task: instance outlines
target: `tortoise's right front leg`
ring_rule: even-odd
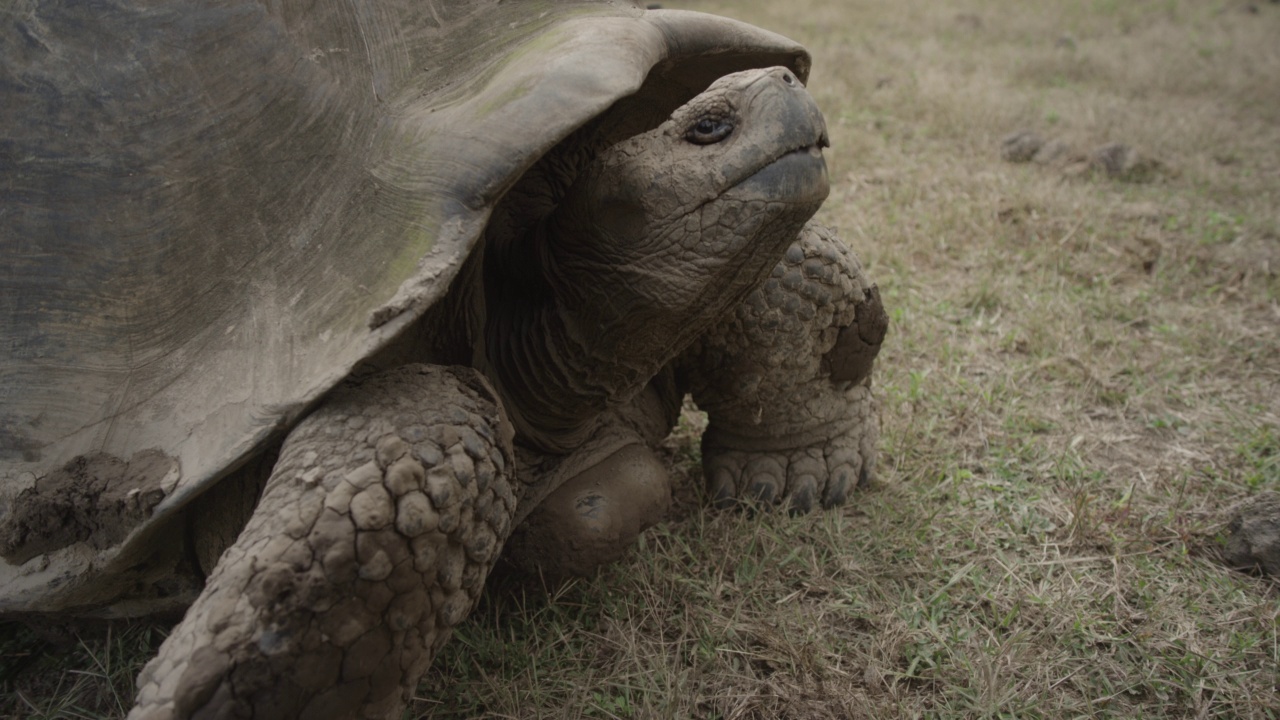
[[[289,436],[253,517],[209,577],[207,587],[139,677],[140,692],[130,720],[218,718],[395,718],[449,632],[472,608],[508,534],[515,507],[510,431],[490,387],[472,370],[417,365],[393,370],[337,392]]]

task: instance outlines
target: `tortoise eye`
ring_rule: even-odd
[[[730,135],[734,128],[733,124],[727,120],[713,117],[704,117],[696,122],[686,133],[685,139],[693,143],[703,145],[717,143]]]

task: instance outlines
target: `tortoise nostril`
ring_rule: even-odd
[[[794,80],[793,76],[789,73],[784,73],[782,76],[783,81],[787,84],[790,85],[794,84]]]

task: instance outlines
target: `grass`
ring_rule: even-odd
[[[17,623],[0,624],[0,679],[5,686],[0,697],[0,717],[27,720],[95,720],[99,718],[123,718],[133,705],[134,680],[142,665],[155,652],[163,638],[166,625],[153,621],[84,624],[65,628],[47,627],[38,631]]]
[[[695,411],[667,447],[681,489],[673,519],[645,535],[632,557],[594,578],[545,592],[497,584],[437,660],[407,717],[446,718],[1280,718],[1280,605],[1269,581],[1227,571],[1214,559],[1225,510],[1239,499],[1280,487],[1280,47],[1280,6],[1222,0],[1058,0],[1030,5],[1003,0],[790,0],[707,1],[675,5],[737,17],[805,41],[815,55],[811,89],[829,117],[832,194],[819,219],[840,230],[879,282],[894,324],[876,373],[884,426],[880,481],[843,510],[797,518],[707,512],[699,496]],[[45,718],[120,717],[134,675],[161,633],[155,625],[115,624],[111,630],[49,641],[9,628],[0,715]],[[1000,139],[1023,129],[1072,148],[1052,162],[1013,164],[1000,160]],[[1113,177],[1090,168],[1088,154],[1107,143],[1125,143],[1151,161],[1144,172]]]

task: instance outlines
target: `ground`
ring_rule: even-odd
[[[832,194],[819,218],[838,229],[878,280],[893,323],[876,375],[884,427],[880,479],[842,510],[799,517],[707,512],[700,494],[695,410],[687,411],[668,454],[682,485],[672,520],[645,535],[631,558],[596,577],[545,593],[500,582],[441,654],[406,718],[494,718],[1274,718],[1280,716],[1280,595],[1272,582],[1223,568],[1215,559],[1227,507],[1280,481],[1280,4],[1231,0],[1055,0],[1032,4],[1001,0],[725,0],[665,3],[737,17],[799,39],[815,53],[810,86],[830,121]],[[0,627],[0,717],[117,718],[128,708],[135,674],[166,630],[163,623],[119,623],[40,636],[13,626]],[[1002,153],[1005,139],[1022,131],[1040,136],[1041,153]]]

